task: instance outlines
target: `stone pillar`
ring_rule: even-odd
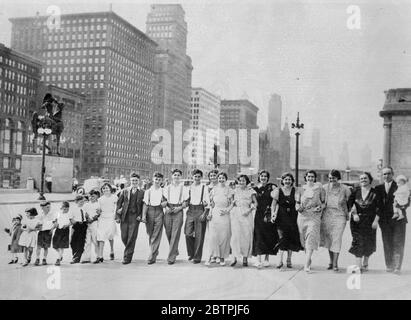
[[[398,89],[391,89],[385,92],[386,96],[386,100],[383,107],[379,114],[384,120],[384,143],[383,166],[388,165],[392,166],[396,174],[403,174],[411,178],[411,88],[400,88]]]
[[[392,124],[391,117],[386,116],[388,117],[384,117],[384,122],[383,126],[384,130],[384,136],[383,155],[383,166],[390,166],[391,164],[391,144],[392,128]]]

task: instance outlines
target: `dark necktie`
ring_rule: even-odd
[[[81,222],[84,222],[84,214],[82,209],[80,209],[81,215]]]

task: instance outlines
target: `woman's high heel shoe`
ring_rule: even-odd
[[[234,259],[232,263],[229,265],[233,267],[234,266],[237,264],[237,259]]]

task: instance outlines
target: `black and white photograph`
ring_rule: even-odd
[[[253,318],[252,300],[411,300],[411,244],[408,218],[411,208],[411,2],[382,0],[185,0],[1,0],[0,13],[0,300],[154,300],[162,302],[152,316],[195,318],[211,316]]]

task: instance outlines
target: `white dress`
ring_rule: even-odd
[[[234,197],[235,205],[230,215],[231,219],[231,234],[232,232],[231,243],[232,253],[234,257],[251,257],[253,244],[254,220],[253,213],[250,211],[252,203],[252,196],[257,193],[252,189],[247,188],[244,190],[237,188],[234,193]]]
[[[117,229],[115,220],[115,216],[117,200],[118,199],[116,195],[113,194],[108,197],[104,195],[97,200],[102,211],[97,224],[97,241],[101,241],[112,240],[116,234],[116,229]]]

